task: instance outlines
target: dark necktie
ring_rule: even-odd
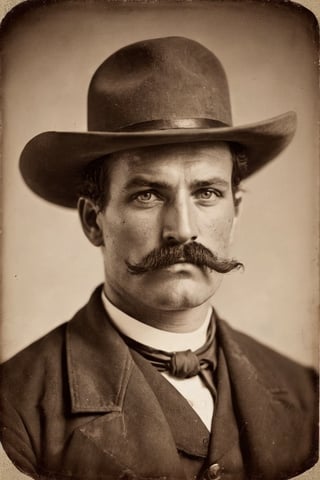
[[[133,349],[139,353],[161,372],[166,372],[175,377],[183,379],[199,375],[215,399],[216,395],[216,390],[214,385],[213,376],[217,363],[216,358],[216,343],[213,325],[214,320],[212,316],[207,333],[207,339],[204,345],[194,352],[190,350],[174,352],[167,352],[144,345],[124,335],[123,337],[129,347]]]

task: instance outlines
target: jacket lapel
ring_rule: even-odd
[[[74,434],[74,441],[83,440],[93,444],[96,460],[92,459],[92,464],[100,465],[104,460],[107,466],[113,463],[115,471],[114,478],[128,473],[141,479],[150,477],[174,479],[185,479],[174,440],[167,421],[156,397],[140,370],[133,361],[128,348],[108,320],[100,299],[101,289],[97,289],[86,307],[69,323],[67,333],[67,356],[68,374],[72,414],[79,415],[90,414],[91,422],[84,417],[83,423]]]
[[[206,458],[208,451],[208,446],[210,438],[210,433],[200,418],[190,406],[185,398],[159,373],[155,369],[152,365],[136,352],[132,350],[132,355],[134,360],[150,386],[155,393],[158,401],[167,421],[176,445],[179,450],[189,455],[196,457]]]
[[[237,414],[240,433],[240,440],[246,462],[246,466],[251,474],[250,478],[260,478],[262,471],[264,480],[279,478],[279,472],[291,465],[296,440],[303,423],[303,414],[299,405],[290,392],[282,377],[278,374],[280,357],[273,352],[272,358],[266,348],[246,336],[235,331],[223,321],[219,319],[217,332],[220,344],[225,354],[231,382],[235,410]]]

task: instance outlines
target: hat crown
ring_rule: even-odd
[[[138,42],[122,48],[106,59],[96,71],[90,84],[88,95],[88,131],[118,131],[148,122],[161,121],[171,121],[187,119],[209,119],[222,126],[232,126],[229,90],[226,75],[220,62],[212,52],[197,42],[183,37],[166,37]]]

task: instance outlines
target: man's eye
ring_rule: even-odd
[[[135,195],[134,199],[142,203],[149,203],[158,199],[157,195],[154,192],[150,191],[145,191]]]
[[[222,197],[221,192],[211,188],[207,189],[202,189],[197,192],[196,193],[196,198],[202,200],[210,200],[217,197]]]

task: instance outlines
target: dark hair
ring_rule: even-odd
[[[107,155],[92,162],[87,166],[82,175],[78,187],[78,198],[83,197],[87,198],[91,200],[98,206],[100,210],[103,210],[107,202],[107,192],[108,174],[110,169],[109,162],[111,155]]]
[[[85,197],[93,201],[98,206],[100,210],[103,210],[107,203],[108,197],[108,177],[112,160],[112,154],[110,154],[91,162],[84,171],[78,188],[78,197]],[[243,149],[240,145],[233,143],[230,147],[232,154],[233,163],[232,178],[232,189],[235,205],[237,208],[239,201],[236,196],[237,192],[240,190],[240,184],[246,173],[247,169],[247,157]]]
[[[231,149],[233,165],[232,172],[232,190],[236,212],[236,214],[241,200],[236,194],[241,190],[240,186],[242,181],[246,176],[247,171],[248,167],[248,158],[245,152],[243,147],[239,144],[233,143],[234,144],[229,144]]]

